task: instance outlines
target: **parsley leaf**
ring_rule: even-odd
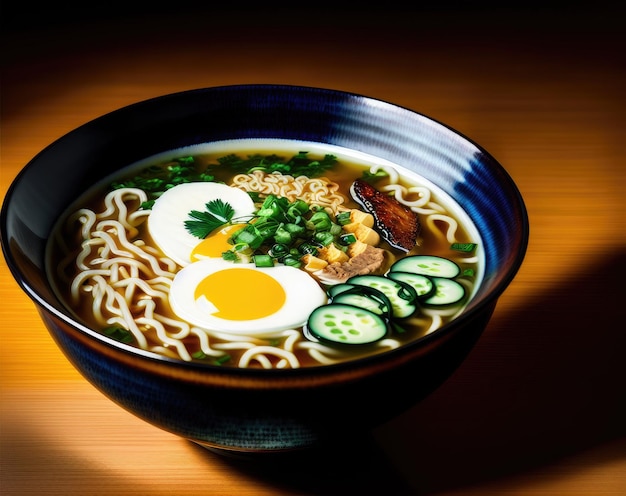
[[[202,212],[197,210],[192,210],[189,214],[190,220],[185,221],[185,227],[192,235],[201,239],[205,238],[213,231],[229,223],[234,214],[234,209],[230,204],[220,199],[216,199],[205,204],[206,210]]]

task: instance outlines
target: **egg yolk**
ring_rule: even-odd
[[[196,287],[194,295],[195,300],[203,296],[218,309],[213,315],[222,319],[235,320],[251,320],[265,317],[274,314],[283,306],[286,300],[286,294],[283,286],[272,277],[260,271],[244,268],[233,268],[214,272],[202,280]]]
[[[233,246],[228,243],[228,239],[238,230],[242,229],[245,225],[235,224],[223,228],[212,233],[194,247],[189,258],[193,262],[207,257],[216,258],[221,258],[224,251],[228,251]]]

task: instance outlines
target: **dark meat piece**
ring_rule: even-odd
[[[421,230],[420,222],[416,213],[393,197],[382,193],[365,181],[357,178],[351,188],[351,193],[354,199],[367,211],[373,215],[375,223],[374,227],[391,246],[406,252],[410,251],[415,245]]]

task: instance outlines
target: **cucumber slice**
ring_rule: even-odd
[[[387,273],[387,277],[388,277],[394,280],[404,282],[412,286],[416,292],[418,299],[428,298],[434,294],[435,290],[435,285],[430,277],[421,274],[417,274],[409,272],[394,271]]]
[[[354,306],[340,303],[330,303],[316,308],[310,315],[307,322],[306,329],[312,336],[324,341],[354,345],[371,343],[380,340],[388,334],[387,322],[375,313]]]
[[[436,289],[434,294],[430,297],[424,300],[424,304],[436,306],[457,304],[465,298],[465,287],[453,279],[435,277],[433,279]]]
[[[371,311],[382,316],[387,320],[391,318],[392,310],[392,306],[390,301],[385,294],[378,290],[373,288],[362,286],[357,286],[347,285],[352,287],[336,294],[332,299],[332,303],[341,303],[348,304]]]
[[[397,260],[390,268],[390,272],[409,272],[428,276],[437,277],[452,278],[456,277],[460,274],[461,270],[459,266],[454,261],[441,257],[429,255],[413,255]]]
[[[392,308],[392,316],[398,318],[408,317],[416,311],[416,305],[417,295],[414,289],[404,282],[396,281],[384,276],[372,275],[364,275],[350,277],[346,282],[350,284],[372,288],[381,291],[390,301]]]
[[[340,283],[329,287],[326,292],[330,299],[331,298],[332,298],[338,294],[347,290],[351,289],[355,287],[355,285],[344,283]]]

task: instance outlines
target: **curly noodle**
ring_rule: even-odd
[[[285,197],[291,201],[298,199],[303,200],[311,205],[316,205],[328,209],[335,215],[340,212],[348,209],[344,204],[349,200],[339,192],[339,185],[325,178],[309,178],[305,176],[295,177],[278,173],[268,173],[258,170],[248,174],[240,174],[235,176],[230,183],[233,186],[248,192],[257,192],[265,196],[272,194],[276,196]]]

